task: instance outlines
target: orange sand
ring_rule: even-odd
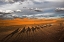
[[[50,19],[26,19],[28,18],[22,19],[17,19],[19,18],[12,20],[0,20],[0,25],[17,25],[30,24],[36,24],[45,23],[49,23],[56,22],[56,20],[52,19],[54,20]]]

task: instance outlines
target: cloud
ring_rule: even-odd
[[[51,11],[49,12],[51,12],[52,8],[54,11],[54,8],[60,7],[64,7],[64,1],[62,0],[0,0],[0,9],[3,10],[14,10],[12,11],[17,10],[22,10],[22,14],[21,12],[15,13],[13,14],[18,14],[19,16],[19,17],[23,15],[27,15],[27,17],[32,17],[32,15],[35,15],[33,17],[36,17],[35,14],[44,14],[45,10],[47,12]],[[41,8],[44,12],[37,12],[33,10],[25,9],[28,8]],[[25,8],[22,7],[27,7]]]
[[[3,11],[5,10],[0,10],[0,14],[6,15],[7,14],[11,14],[15,11],[11,10],[7,10]]]
[[[12,3],[20,1],[22,2],[26,0],[0,0],[4,2]]]
[[[13,13],[15,11],[11,10],[6,10],[5,13]]]
[[[45,1],[56,2],[63,2],[64,0],[45,0]]]
[[[22,1],[20,2],[29,1],[40,2],[46,1],[57,2],[63,2],[63,0],[0,0],[1,1],[5,2],[9,2],[12,3]]]
[[[23,12],[20,10],[16,10],[13,12]]]
[[[11,14],[17,12],[15,13],[19,12],[23,12],[20,10],[0,10],[0,14],[7,15],[7,14]]]
[[[4,15],[0,14],[0,18],[3,19],[11,19],[20,18],[18,15],[14,14],[10,14]]]
[[[64,7],[63,3],[64,4],[63,2],[59,2],[54,0],[54,3],[53,0],[52,1],[51,3],[51,0],[26,0],[28,1],[24,0],[12,0],[13,1],[15,2],[11,4],[7,3],[0,6],[0,9],[5,9],[3,10],[9,9],[13,9],[11,10],[18,9],[22,9],[22,7],[46,7],[44,8],[49,7],[47,8],[52,7]],[[11,1],[11,0],[7,0],[10,1]],[[21,1],[21,2],[20,3],[20,1]],[[49,3],[49,1],[50,1],[50,2]]]
[[[40,17],[41,16],[47,16],[54,15],[54,13],[45,13],[41,14],[35,14],[34,16]]]

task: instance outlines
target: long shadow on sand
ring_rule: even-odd
[[[19,28],[17,29],[11,33],[1,40],[1,42],[7,42],[7,40],[8,40],[14,35],[17,33],[18,33]]]
[[[30,27],[26,28],[26,27],[24,27],[19,31],[19,28],[14,31],[1,40],[2,42],[6,42],[9,41],[10,38],[12,37],[14,37],[14,39],[11,42],[25,42],[25,40],[26,40],[26,42],[31,42],[31,39],[33,39],[34,41],[35,42],[36,39],[40,39],[37,36],[38,36],[41,34],[43,35],[43,33],[42,33],[43,31],[42,30],[43,28],[46,28],[51,26],[53,26],[50,24],[47,25],[47,24],[46,25],[36,25],[36,26],[33,26],[31,28]],[[30,39],[31,35],[33,35],[32,38]],[[44,40],[41,37],[42,41]],[[35,37],[37,37],[37,38],[35,39]],[[37,33],[40,33],[40,34]],[[15,38],[14,35],[15,35]],[[38,35],[36,36],[36,35]],[[33,36],[35,36],[33,37]],[[28,38],[26,39],[26,38]],[[15,34],[16,34],[16,35]],[[36,35],[35,35],[36,34]],[[33,39],[34,38],[34,39]],[[25,40],[24,40],[25,39]]]

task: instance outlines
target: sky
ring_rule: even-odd
[[[14,15],[16,16],[19,15],[17,16],[27,15],[31,15],[29,16],[34,15],[41,14],[49,15],[50,13],[53,14],[51,11],[52,10],[53,12],[53,8],[55,11],[55,8],[60,8],[58,7],[64,8],[64,0],[0,0],[0,10],[4,10],[2,11],[7,10],[18,10],[19,9],[23,11],[20,13],[16,13],[10,14],[14,16]],[[39,8],[41,9],[45,12],[39,12],[31,11],[27,9],[28,8]],[[7,14],[4,16],[5,15],[1,16],[0,17],[10,17],[12,16],[8,16]],[[22,8],[24,7],[28,7],[26,8]],[[47,14],[47,13],[48,13],[49,14]]]

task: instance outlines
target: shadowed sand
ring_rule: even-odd
[[[28,19],[17,19],[13,20],[1,20],[0,23],[0,42],[64,42],[64,19],[43,19],[37,20],[39,19],[30,19],[32,20]],[[2,25],[1,26],[1,24],[2,24]],[[4,24],[4,25],[3,26],[3,24]]]

